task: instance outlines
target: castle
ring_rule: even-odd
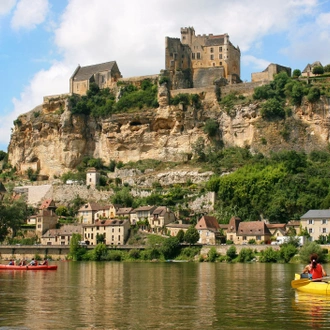
[[[240,57],[241,55],[239,47],[235,47],[230,41],[227,33],[220,35],[195,35],[195,31],[193,27],[181,28],[181,39],[166,37],[165,46],[165,69],[170,78],[171,84],[171,89],[196,88],[213,85],[216,80],[225,79],[227,83],[232,84],[241,82],[240,77]]]

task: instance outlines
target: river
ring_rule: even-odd
[[[243,264],[209,263],[162,263],[68,262],[53,262],[59,265],[57,271],[0,271],[0,329],[42,329],[105,329],[109,330],[130,329],[251,329],[330,329],[330,297],[299,294],[289,286],[294,274],[302,269],[302,265],[249,263]]]

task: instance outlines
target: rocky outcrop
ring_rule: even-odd
[[[19,170],[24,169],[31,164],[32,168],[39,167],[41,175],[46,175],[51,179],[75,168],[86,155],[96,158],[101,158],[106,164],[113,160],[125,162],[147,159],[181,162],[194,156],[193,144],[202,137],[207,145],[211,141],[203,129],[206,120],[211,118],[219,123],[219,137],[226,146],[248,147],[253,152],[268,153],[272,150],[289,149],[310,151],[314,149],[325,149],[329,142],[330,111],[329,99],[323,97],[321,101],[313,105],[305,102],[302,107],[292,109],[292,116],[285,120],[264,121],[260,116],[258,103],[254,103],[236,106],[230,111],[225,111],[220,107],[213,89],[200,93],[201,107],[169,105],[169,92],[164,83],[158,91],[159,108],[130,113],[114,114],[105,120],[83,115],[74,115],[69,111],[66,100],[67,96],[46,99],[44,104],[21,116],[16,120],[8,150],[10,163]],[[169,180],[160,176],[158,180]]]

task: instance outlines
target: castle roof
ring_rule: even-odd
[[[224,45],[224,36],[222,35],[216,35],[218,36],[213,36],[208,38],[205,43],[206,48],[207,47],[211,46],[215,46]]]
[[[105,71],[111,71],[116,63],[115,61],[112,61],[108,62],[99,64],[82,67],[78,66],[78,67],[72,77],[73,80],[78,81],[82,81],[89,80],[94,74]]]

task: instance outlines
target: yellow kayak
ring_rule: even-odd
[[[301,278],[300,274],[295,274],[295,278],[291,283],[292,288],[293,288],[299,291],[308,293],[317,294],[330,295],[330,283],[328,283],[329,277],[324,277],[321,279],[314,280],[310,280],[307,278]]]

